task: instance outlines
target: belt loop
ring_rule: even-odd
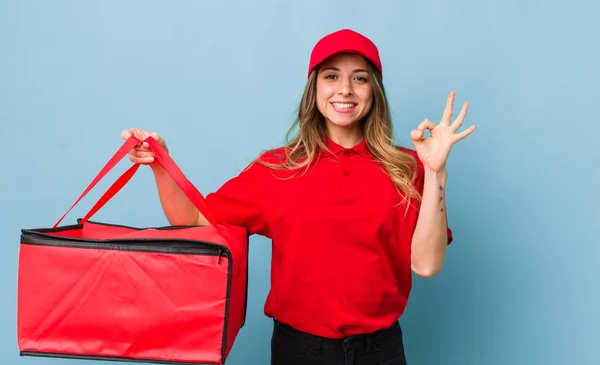
[[[348,344],[350,343],[351,339],[351,337],[346,337],[342,339],[342,343],[343,349],[345,353],[349,351],[350,347]]]

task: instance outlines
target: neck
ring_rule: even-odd
[[[327,129],[327,133],[330,139],[337,144],[345,148],[351,148],[355,146],[363,140],[364,136],[361,126],[356,126],[351,128],[347,127],[343,127],[328,125]]]

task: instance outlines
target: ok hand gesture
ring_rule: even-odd
[[[477,126],[472,126],[459,133],[455,133],[462,125],[468,109],[468,103],[465,103],[456,119],[451,123],[453,105],[456,92],[452,91],[448,97],[445,109],[440,123],[437,125],[426,119],[420,123],[416,130],[411,131],[411,137],[417,153],[425,168],[433,172],[437,172],[445,168],[445,165],[451,149],[455,143],[465,138],[475,130]],[[430,130],[430,137],[425,137],[425,130]]]

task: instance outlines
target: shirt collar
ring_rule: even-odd
[[[369,158],[373,156],[364,138],[356,145],[350,148],[346,148],[338,144],[332,140],[329,136],[325,135],[324,140],[326,146],[329,151],[324,151],[323,156],[329,156],[338,155],[347,151],[350,153],[356,153],[364,157]]]

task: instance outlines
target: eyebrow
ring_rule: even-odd
[[[328,66],[330,67],[323,68],[322,71],[330,70],[339,71],[340,71],[340,69],[334,66]],[[356,69],[352,71],[353,73],[362,72],[368,72],[368,70],[362,69]]]

